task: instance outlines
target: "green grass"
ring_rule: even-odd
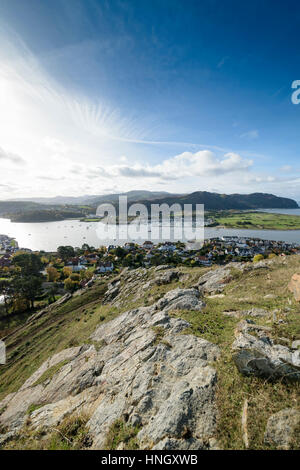
[[[45,360],[64,349],[90,342],[89,337],[97,327],[99,323],[108,321],[114,318],[120,311],[108,305],[101,305],[101,299],[105,289],[105,284],[95,285],[95,286],[81,296],[75,297],[55,310],[41,317],[31,324],[23,324],[5,340],[7,351],[7,365],[0,367],[0,400],[7,394],[18,390],[21,385],[38,369]]]
[[[110,450],[116,450],[119,444],[123,443],[124,447],[123,451],[124,450],[138,450],[139,446],[136,437],[141,427],[136,426],[132,426],[128,424],[122,419],[117,419],[111,426],[107,434],[106,441],[103,449]]]
[[[228,212],[226,211],[223,213],[218,213],[214,218],[218,224],[227,228],[252,229],[284,230],[300,230],[300,216],[259,212],[238,212],[232,211]]]
[[[43,406],[45,405],[43,404],[32,404],[28,407],[27,412],[28,416],[29,415],[35,411],[39,409]]]
[[[3,446],[3,450],[73,450],[86,449],[90,447],[92,443],[87,430],[86,425],[88,417],[84,415],[73,415],[65,418],[60,425],[55,428],[52,428],[52,432],[49,433],[42,428],[36,431],[32,431],[30,428],[30,416],[28,419],[26,424],[21,433],[8,442]]]

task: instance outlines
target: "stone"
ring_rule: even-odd
[[[245,310],[240,312],[241,316],[259,317],[263,317],[270,316],[271,314],[270,312],[264,309],[258,308],[253,307],[253,308],[249,310]]]
[[[221,293],[224,289],[227,283],[232,280],[231,270],[228,264],[227,266],[218,268],[214,270],[208,272],[202,276],[200,278],[197,284],[197,287],[201,293],[206,294],[216,294]]]
[[[168,284],[174,281],[174,280],[178,280],[179,278],[180,273],[177,271],[169,270],[165,272],[157,277],[156,277],[154,281],[156,285],[163,285]]]
[[[0,404],[4,411],[0,417],[0,425],[8,428],[8,432],[19,432],[27,419],[29,406],[38,405],[37,409],[31,412],[28,426],[35,430],[42,428],[48,430],[61,423],[64,418],[75,413],[84,413],[90,416],[87,426],[93,449],[103,449],[110,426],[118,419],[123,419],[131,425],[141,427],[137,437],[140,448],[151,448],[159,444],[169,448],[191,449],[210,448],[215,433],[218,413],[216,399],[217,374],[212,364],[220,355],[219,347],[197,336],[178,334],[190,326],[184,319],[170,316],[169,311],[192,309],[200,313],[205,304],[197,289],[176,289],[167,293],[156,303],[148,307],[142,307],[125,312],[109,322],[100,324],[90,339],[102,345],[99,349],[89,345],[66,349],[48,359],[23,385],[18,391],[7,396]],[[45,383],[35,384],[45,372],[63,361],[63,365]],[[169,440],[164,444],[160,444],[164,439]]]
[[[183,289],[177,288],[177,289],[170,291],[161,299],[154,305],[157,310],[171,311],[169,310],[202,310],[205,306],[205,302],[200,298],[200,294],[198,290],[194,288],[187,289]]]
[[[300,275],[299,273],[295,273],[292,277],[290,282],[288,285],[288,287],[289,291],[293,293],[294,297],[297,302],[300,302]]]
[[[275,344],[269,334],[269,328],[256,325],[251,322],[243,321],[238,326],[235,332],[236,338],[232,347],[236,352],[233,356],[234,363],[242,374],[249,376],[253,375],[261,378],[265,378],[273,381],[277,380],[292,381],[300,381],[300,351],[294,351],[287,347],[279,344]],[[256,336],[250,334],[251,331],[255,332]]]
[[[296,438],[295,434],[296,428],[300,426],[300,411],[295,409],[284,409],[273,415],[268,420],[265,433],[264,438],[265,443],[275,447],[279,449],[286,450],[290,449],[291,445],[299,449],[300,445],[300,439],[299,428],[298,431],[298,435]],[[298,442],[295,440],[298,439]]]
[[[0,450],[2,446],[8,442],[16,436],[16,432],[15,431],[11,431],[9,432],[4,434],[0,434]]]
[[[215,450],[216,448],[213,441],[210,443],[210,440],[206,441],[199,439],[192,438],[188,439],[183,439],[165,438],[154,446],[151,450],[207,450],[211,449]]]
[[[292,349],[296,350],[300,349],[300,340],[295,340],[297,341],[293,341],[291,346],[292,348]]]

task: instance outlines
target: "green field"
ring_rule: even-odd
[[[213,217],[215,221],[219,226],[223,226],[227,228],[257,229],[280,230],[300,230],[300,216],[267,213],[251,211],[247,212],[223,211],[214,214]]]

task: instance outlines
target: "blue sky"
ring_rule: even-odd
[[[142,188],[178,192],[205,190],[224,192],[271,192],[300,199],[300,172],[299,151],[300,105],[291,104],[292,82],[300,78],[300,6],[293,0],[252,1],[220,0],[187,1],[167,0],[108,0],[0,0],[0,162],[1,166],[0,197],[7,198],[36,195],[64,195],[95,194]]]

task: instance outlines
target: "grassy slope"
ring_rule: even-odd
[[[225,296],[207,299],[207,306],[204,312],[187,311],[179,315],[191,322],[191,328],[185,333],[191,333],[218,344],[221,350],[221,357],[215,366],[219,376],[217,397],[220,411],[217,436],[222,448],[239,449],[244,448],[241,429],[241,416],[244,400],[248,399],[248,428],[250,448],[255,449],[267,448],[263,441],[263,435],[267,420],[271,414],[287,407],[299,407],[299,385],[271,384],[255,378],[247,378],[239,374],[231,359],[231,347],[234,337],[234,330],[239,320],[222,314],[226,311],[249,309],[254,306],[278,311],[277,319],[283,319],[284,323],[276,323],[271,319],[258,319],[257,323],[264,324],[272,327],[274,337],[286,337],[291,341],[300,338],[300,309],[287,289],[287,284],[292,274],[300,269],[300,256],[288,257],[285,265],[279,257],[272,265],[270,270],[258,270],[243,274],[233,269],[234,278],[225,289]],[[7,341],[9,366],[0,369],[0,398],[17,389],[42,363],[45,359],[64,348],[87,342],[91,333],[100,322],[110,320],[120,313],[134,306],[151,304],[167,291],[180,285],[186,287],[194,285],[196,280],[208,269],[200,268],[181,268],[185,275],[180,282],[176,281],[166,286],[153,287],[136,301],[136,292],[125,298],[121,308],[112,307],[108,305],[101,305],[101,298],[106,287],[105,283],[94,287],[84,295],[74,298],[51,314],[41,318],[34,324],[27,326],[10,336]],[[119,439],[111,434],[107,437],[117,446]],[[128,431],[134,442],[134,434],[119,426],[121,436]],[[153,270],[148,270],[147,275],[149,279],[153,276]],[[264,299],[266,294],[274,294],[274,298]],[[287,305],[290,311],[285,312]]]
[[[267,213],[261,212],[232,212],[218,215],[214,218],[219,225],[225,226],[227,228],[261,229],[278,230],[300,230],[300,216]]]

